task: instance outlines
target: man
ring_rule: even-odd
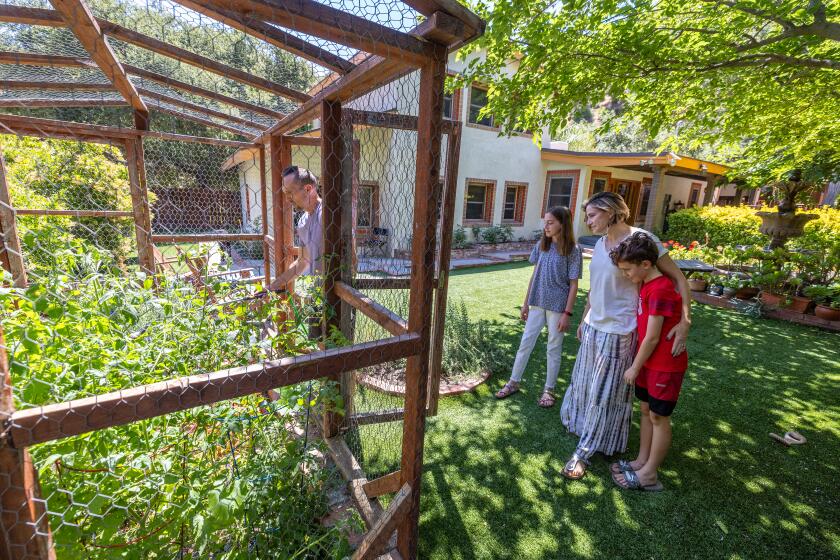
[[[282,291],[285,285],[302,275],[319,276],[323,275],[323,251],[322,202],[317,189],[317,177],[306,169],[295,166],[289,166],[282,171],[282,190],[295,206],[306,212],[301,218],[296,230],[301,246],[300,254],[290,267],[278,276],[271,284],[270,289],[276,291]]]

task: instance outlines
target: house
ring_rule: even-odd
[[[532,239],[542,228],[542,218],[547,208],[557,205],[567,206],[573,211],[575,236],[589,235],[580,204],[594,193],[605,190],[619,192],[630,206],[632,224],[661,232],[667,212],[675,207],[711,204],[736,195],[732,186],[717,186],[716,181],[729,169],[722,165],[676,154],[632,153],[591,153],[570,151],[565,143],[551,141],[546,131],[541,132],[542,148],[538,147],[532,135],[524,132],[509,137],[501,136],[492,116],[478,117],[487,100],[487,90],[478,83],[446,95],[444,102],[444,118],[463,122],[455,206],[455,226],[467,229],[510,225],[515,239]],[[358,239],[364,239],[375,226],[387,230],[389,239],[387,254],[410,246],[412,224],[410,215],[416,135],[413,131],[357,126],[354,136],[358,143],[356,227]],[[404,92],[416,92],[417,73],[412,73],[348,104],[353,109],[407,115],[417,115],[417,95]],[[251,164],[254,154],[238,154],[229,161],[229,167],[240,162],[240,180],[248,216],[260,216],[260,197],[245,194],[259,184],[258,166]],[[320,149],[316,146],[295,146],[292,155],[292,163],[316,170],[320,168]],[[448,70],[453,75],[464,69],[467,62],[458,60],[451,53]],[[309,135],[318,136],[319,123],[315,121]]]

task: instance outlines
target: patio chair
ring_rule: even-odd
[[[386,228],[374,227],[365,239],[361,243],[363,250],[363,255],[368,257],[373,254],[377,254],[384,258],[388,258],[389,234],[389,230]]]

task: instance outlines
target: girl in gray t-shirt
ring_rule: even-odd
[[[529,261],[535,265],[521,313],[525,327],[510,379],[495,396],[501,399],[517,392],[531,353],[543,328],[548,325],[547,367],[546,380],[539,405],[543,407],[552,407],[555,401],[553,392],[558,376],[562,353],[563,338],[569,327],[582,268],[582,253],[575,243],[570,210],[565,207],[553,207],[545,214],[543,236],[533,249]]]

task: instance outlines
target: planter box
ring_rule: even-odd
[[[735,297],[739,299],[748,300],[753,298],[758,295],[759,291],[757,288],[751,287],[746,287],[736,290]]]
[[[706,290],[707,284],[706,280],[698,279],[688,279],[688,283],[689,287],[692,291],[703,292]]]
[[[815,308],[815,315],[820,318],[827,321],[835,322],[840,321],[840,309],[833,308],[819,304]]]
[[[786,297],[776,294],[762,291],[760,295],[760,301],[766,306],[773,308],[777,308],[781,307]]]
[[[808,298],[798,296],[794,296],[791,303],[785,307],[790,310],[796,312],[801,313],[805,313],[810,305],[812,300]]]

